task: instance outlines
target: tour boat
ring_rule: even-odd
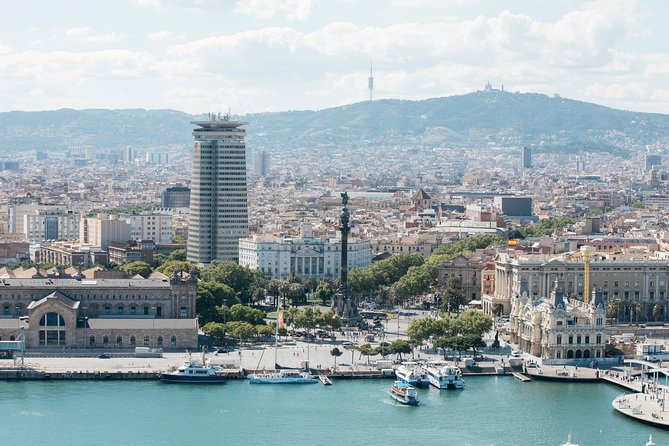
[[[184,366],[180,367],[174,372],[166,372],[160,374],[160,380],[164,382],[173,383],[225,383],[226,377],[217,373],[219,368],[211,366],[209,362],[202,364],[196,363],[189,361]]]
[[[415,387],[424,387],[429,385],[429,382],[425,372],[415,363],[408,362],[402,364],[395,370],[395,374],[398,379]]]
[[[294,370],[280,370],[276,371],[251,374],[249,380],[250,384],[311,384],[320,382],[317,376],[311,375],[305,372]]]
[[[464,389],[465,385],[460,369],[457,367],[447,365],[442,367],[435,364],[428,364],[428,365],[424,367],[429,383],[439,389]]]
[[[415,388],[409,384],[403,381],[398,380],[393,383],[390,390],[390,395],[393,399],[402,404],[407,405],[416,405],[420,402],[417,397],[417,393]]]

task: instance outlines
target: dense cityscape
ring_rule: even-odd
[[[40,35],[32,44],[73,63],[76,54],[88,54],[92,61],[77,74],[81,91],[75,102],[72,90],[47,95],[47,81],[58,87],[71,74],[52,61],[54,75],[15,100],[0,86],[0,391],[6,397],[0,404],[11,437],[27,431],[26,444],[179,444],[188,441],[240,444],[393,444],[419,440],[450,444],[668,445],[669,409],[665,409],[669,354],[669,120],[663,107],[667,90],[647,92],[667,65],[660,50],[637,55],[611,36],[626,35],[627,46],[657,26],[648,12],[663,8],[633,5],[615,17],[599,4],[555,7],[553,24],[527,3],[527,14],[502,10],[492,19],[458,4],[467,20],[455,28],[456,17],[424,17],[415,7],[393,3],[380,23],[360,30],[357,23],[324,20],[331,7],[307,0],[240,2],[228,6],[163,0],[137,1],[123,7],[146,19],[153,13],[167,25],[148,34],[142,54],[111,49],[98,61],[92,49],[136,38],[130,31],[100,35],[90,27],[39,29],[0,31],[0,79],[30,86],[37,67],[20,68],[17,42],[6,36]],[[237,31],[232,34],[177,34],[168,30],[177,14],[207,23],[220,16]],[[364,54],[363,75],[337,72],[330,63],[348,64],[347,52]],[[464,53],[479,61],[491,57],[492,81]],[[118,92],[100,95],[105,69]],[[319,62],[329,72],[318,82],[311,72]],[[643,83],[628,74],[644,60]],[[464,36],[437,46],[437,34]],[[584,101],[548,91],[556,86]],[[452,14],[427,0],[422,7]],[[589,36],[581,46],[570,41],[575,36]],[[247,61],[240,48],[259,54]],[[287,70],[284,58],[302,66]],[[418,92],[401,90],[415,81]],[[452,76],[453,85],[443,83],[444,72]],[[463,54],[442,48],[461,45]],[[136,108],[145,94],[147,110]]]

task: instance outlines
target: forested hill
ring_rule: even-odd
[[[615,151],[622,149],[642,148],[646,145],[669,142],[669,115],[622,111],[584,102],[532,93],[512,93],[494,90],[470,93],[465,95],[413,101],[401,100],[378,100],[313,111],[292,111],[252,114],[236,117],[247,121],[248,142],[250,147],[271,150],[294,147],[331,146],[353,148],[368,145],[434,147],[459,147],[497,145],[540,145],[547,150],[592,150]],[[60,149],[72,147],[156,147],[174,145],[190,146],[192,142],[190,115],[176,110],[147,110],[139,109],[117,110],[94,109],[82,110],[63,109],[54,111],[0,113],[0,152],[32,149]]]

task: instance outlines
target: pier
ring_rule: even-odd
[[[521,373],[517,372],[512,372],[512,375],[516,378],[522,382],[527,382],[531,381],[531,378]]]

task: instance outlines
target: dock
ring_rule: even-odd
[[[512,375],[516,378],[522,382],[527,382],[531,381],[531,378],[521,373],[517,372],[512,372]]]

